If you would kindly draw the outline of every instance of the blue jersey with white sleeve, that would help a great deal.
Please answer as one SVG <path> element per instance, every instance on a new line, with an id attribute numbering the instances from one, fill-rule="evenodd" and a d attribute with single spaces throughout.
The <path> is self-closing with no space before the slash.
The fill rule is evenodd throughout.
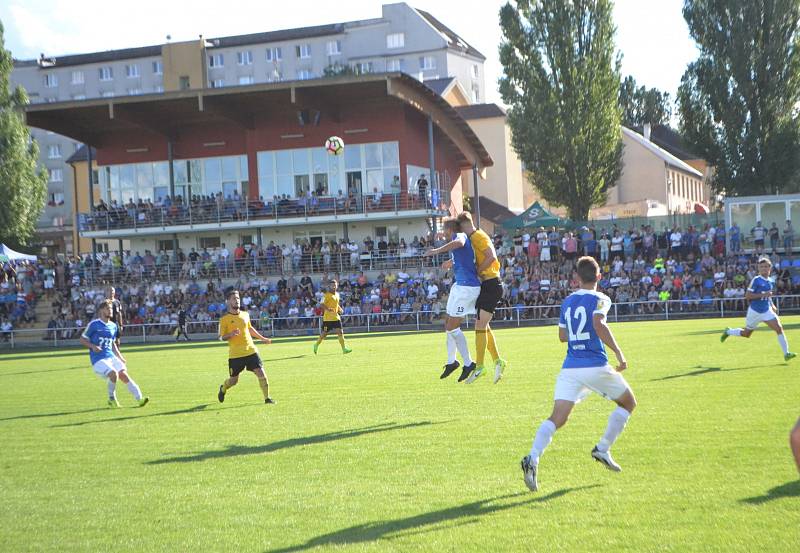
<path id="1" fill-rule="evenodd" d="M 453 265 L 455 283 L 461 286 L 479 287 L 481 283 L 478 276 L 474 253 L 468 236 L 464 233 L 456 233 L 452 239 L 461 241 L 464 245 L 450 252 Z"/>
<path id="2" fill-rule="evenodd" d="M 605 317 L 611 305 L 611 301 L 606 295 L 596 291 L 579 289 L 563 301 L 560 312 L 559 327 L 566 329 L 568 334 L 568 351 L 562 369 L 593 367 L 601 367 L 608 364 L 608 358 L 603 344 L 596 332 L 593 325 L 593 318 L 595 314 L 600 314 Z"/>
<path id="3" fill-rule="evenodd" d="M 118 336 L 118 328 L 116 324 L 110 321 L 106 323 L 99 319 L 95 319 L 89 323 L 82 336 L 88 340 L 89 342 L 102 348 L 100 353 L 90 349 L 90 360 L 92 365 L 103 359 L 115 357 L 112 347 L 115 340 Z"/>
<path id="4" fill-rule="evenodd" d="M 749 292 L 758 294 L 760 293 L 772 291 L 773 287 L 772 282 L 767 278 L 759 275 L 753 278 L 748 288 Z M 766 313 L 770 308 L 771 299 L 758 299 L 756 300 L 752 300 L 750 304 L 750 308 L 759 313 Z"/>

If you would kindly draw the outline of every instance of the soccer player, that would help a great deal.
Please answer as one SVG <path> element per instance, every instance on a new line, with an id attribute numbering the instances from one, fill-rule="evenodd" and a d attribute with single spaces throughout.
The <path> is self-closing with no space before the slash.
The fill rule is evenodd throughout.
<path id="1" fill-rule="evenodd" d="M 785 362 L 795 358 L 796 354 L 789 351 L 788 344 L 774 305 L 771 299 L 773 292 L 773 285 L 769 278 L 772 270 L 772 261 L 766 257 L 760 257 L 757 265 L 759 274 L 753 278 L 746 292 L 745 297 L 750 303 L 747 313 L 745 328 L 726 328 L 719 340 L 724 343 L 729 336 L 737 336 L 745 338 L 749 338 L 760 323 L 763 322 L 776 332 L 779 344 L 782 350 Z"/>
<path id="2" fill-rule="evenodd" d="M 116 408 L 120 406 L 116 397 L 116 385 L 118 378 L 125 384 L 141 408 L 149 402 L 149 397 L 143 396 L 140 389 L 127 373 L 126 363 L 119 349 L 117 341 L 119 336 L 118 326 L 110 320 L 112 309 L 112 299 L 107 299 L 102 301 L 97 311 L 98 318 L 91 321 L 87 326 L 80 338 L 81 344 L 90 349 L 90 359 L 94 372 L 100 377 L 107 380 L 108 390 L 108 407 Z"/>
<path id="3" fill-rule="evenodd" d="M 320 336 L 313 346 L 314 353 L 317 354 L 319 345 L 324 341 L 330 331 L 334 331 L 338 338 L 343 354 L 352 353 L 352 349 L 348 347 L 344 338 L 340 314 L 344 312 L 340 305 L 340 297 L 338 293 L 338 281 L 334 279 L 330 281 L 329 290 L 324 293 L 321 305 L 323 309 L 323 322 Z"/>
<path id="4" fill-rule="evenodd" d="M 185 308 L 183 304 L 179 304 L 178 320 L 178 324 L 175 333 L 175 339 L 177 343 L 181 334 L 183 334 L 186 341 L 190 341 L 187 331 L 186 327 L 187 317 L 187 313 Z"/>
<path id="5" fill-rule="evenodd" d="M 263 394 L 265 404 L 273 404 L 277 403 L 269 396 L 269 385 L 260 357 L 253 341 L 254 337 L 267 344 L 271 343 L 270 339 L 263 336 L 251 325 L 248 311 L 240 311 L 240 296 L 238 290 L 229 289 L 226 295 L 227 313 L 220 318 L 219 325 L 219 339 L 229 343 L 229 378 L 219 387 L 218 396 L 219 402 L 224 402 L 227 391 L 238 383 L 239 374 L 246 369 L 256 375 Z"/>
<path id="6" fill-rule="evenodd" d="M 568 344 L 567 354 L 555 386 L 553 411 L 549 418 L 542 422 L 538 429 L 529 454 L 522 459 L 522 468 L 526 485 L 532 492 L 538 489 L 537 471 L 540 457 L 551 441 L 556 430 L 565 424 L 575 404 L 593 391 L 616 403 L 617 407 L 610 415 L 605 433 L 591 452 L 591 456 L 610 470 L 618 472 L 622 469 L 611 457 L 610 448 L 623 430 L 636 404 L 633 392 L 621 374 L 627 367 L 626 360 L 606 322 L 606 315 L 612 303 L 607 296 L 597 291 L 597 283 L 601 277 L 599 266 L 593 258 L 586 256 L 578 260 L 577 266 L 580 288 L 562 302 L 559 323 L 559 340 Z M 618 363 L 616 369 L 611 367 L 603 344 L 613 351 Z"/>
<path id="7" fill-rule="evenodd" d="M 466 234 L 461 232 L 458 222 L 452 217 L 443 222 L 444 231 L 450 235 L 452 240 L 443 246 L 426 251 L 423 256 L 433 256 L 445 253 L 450 253 L 450 259 L 443 264 L 443 269 L 448 270 L 453 268 L 455 282 L 450 288 L 446 310 L 445 328 L 448 359 L 440 378 L 445 379 L 460 366 L 456 358 L 456 349 L 461 355 L 464 366 L 459 382 L 467 378 L 476 368 L 476 364 L 471 358 L 466 338 L 461 329 L 461 324 L 465 315 L 475 313 L 475 304 L 480 292 L 480 281 L 477 274 L 473 249 Z"/>
<path id="8" fill-rule="evenodd" d="M 483 375 L 485 353 L 488 348 L 494 360 L 495 366 L 494 384 L 502 378 L 507 362 L 500 357 L 495 338 L 490 325 L 495 310 L 502 297 L 503 289 L 500 280 L 500 265 L 491 238 L 482 230 L 475 228 L 470 212 L 462 212 L 457 218 L 462 232 L 466 233 L 474 252 L 477 273 L 481 282 L 481 289 L 475 305 L 477 312 L 477 318 L 475 324 L 476 346 L 476 367 L 466 378 L 466 383 L 470 384 Z"/>
<path id="9" fill-rule="evenodd" d="M 122 305 L 120 300 L 116 296 L 115 287 L 111 286 L 109 289 L 109 298 L 112 303 L 112 307 L 110 320 L 117 325 L 118 333 L 116 340 L 117 345 L 120 345 L 120 340 L 124 325 L 122 311 Z"/>

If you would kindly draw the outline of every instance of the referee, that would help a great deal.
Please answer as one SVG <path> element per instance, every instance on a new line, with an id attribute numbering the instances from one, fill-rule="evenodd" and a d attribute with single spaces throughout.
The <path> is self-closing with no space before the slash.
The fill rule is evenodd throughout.
<path id="1" fill-rule="evenodd" d="M 123 320 L 122 305 L 120 300 L 116 298 L 116 293 L 115 289 L 112 285 L 109 289 L 109 299 L 111 302 L 111 313 L 110 320 L 116 324 L 118 328 L 118 332 L 116 340 L 118 347 L 120 343 L 120 338 L 123 332 Z"/>

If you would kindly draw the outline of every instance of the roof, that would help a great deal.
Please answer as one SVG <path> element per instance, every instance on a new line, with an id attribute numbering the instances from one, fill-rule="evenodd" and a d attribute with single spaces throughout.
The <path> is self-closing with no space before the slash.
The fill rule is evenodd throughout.
<path id="1" fill-rule="evenodd" d="M 330 24 L 273 31 L 208 39 L 215 47 L 231 47 L 263 43 L 295 40 L 340 34 L 343 34 L 348 23 L 336 23 Z"/>
<path id="2" fill-rule="evenodd" d="M 481 218 L 485 218 L 492 222 L 492 223 L 499 224 L 508 219 L 515 217 L 515 214 L 506 207 L 484 196 L 480 196 L 479 200 L 480 204 Z"/>
<path id="3" fill-rule="evenodd" d="M 501 107 L 493 103 L 487 103 L 483 104 L 473 104 L 465 106 L 459 106 L 455 108 L 461 117 L 466 120 L 499 117 L 506 117 L 506 112 Z"/>
<path id="4" fill-rule="evenodd" d="M 84 161 L 88 161 L 87 150 L 87 145 L 81 145 L 79 149 L 75 151 L 75 153 L 66 160 L 66 163 L 70 164 Z M 91 149 L 91 154 L 92 158 L 96 160 L 96 150 L 93 146 Z"/>
<path id="5" fill-rule="evenodd" d="M 701 159 L 701 156 L 690 152 L 690 147 L 679 133 L 670 127 L 665 125 L 654 125 L 651 129 L 650 140 L 657 145 L 681 160 L 690 160 Z M 639 126 L 630 129 L 644 136 L 643 127 Z"/>
<path id="6" fill-rule="evenodd" d="M 255 129 L 255 118 L 294 109 L 307 98 L 334 103 L 356 103 L 377 98 L 391 98 L 431 116 L 445 138 L 454 148 L 462 162 L 482 168 L 493 165 L 492 158 L 475 133 L 446 100 L 422 83 L 404 73 L 394 72 L 267 83 L 224 88 L 172 91 L 163 93 L 35 104 L 25 106 L 26 121 L 28 125 L 57 133 L 101 148 L 106 135 L 145 129 L 175 141 L 180 129 L 196 124 L 232 123 L 243 129 Z"/>
<path id="7" fill-rule="evenodd" d="M 419 9 L 415 9 L 421 16 L 439 32 L 447 38 L 449 42 L 448 47 L 452 49 L 464 52 L 482 60 L 486 60 L 486 57 L 468 43 L 466 41 L 429 13 Z"/>
<path id="8" fill-rule="evenodd" d="M 426 86 L 441 96 L 444 96 L 452 87 L 456 81 L 456 77 L 444 77 L 446 78 L 441 78 L 425 80 L 423 82 Z"/>
<path id="9" fill-rule="evenodd" d="M 654 143 L 645 139 L 642 135 L 624 126 L 621 126 L 623 134 L 647 149 L 668 164 L 676 168 L 700 178 L 703 178 L 703 174 L 680 159 Z"/>

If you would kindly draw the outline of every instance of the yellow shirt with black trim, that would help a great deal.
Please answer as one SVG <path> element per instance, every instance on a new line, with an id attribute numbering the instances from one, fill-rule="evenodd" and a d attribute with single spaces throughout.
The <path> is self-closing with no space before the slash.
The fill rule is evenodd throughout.
<path id="1" fill-rule="evenodd" d="M 326 308 L 323 313 L 323 321 L 327 322 L 338 321 L 340 320 L 339 309 L 339 305 L 340 297 L 338 293 L 325 292 L 323 298 L 322 304 Z"/>
<path id="2" fill-rule="evenodd" d="M 469 236 L 470 242 L 474 251 L 476 267 L 480 266 L 486 258 L 485 250 L 490 249 L 494 257 L 492 263 L 479 274 L 479 278 L 483 281 L 495 278 L 499 278 L 500 274 L 500 264 L 497 257 L 493 243 L 487 233 L 480 229 L 478 229 Z"/>
<path id="3" fill-rule="evenodd" d="M 231 337 L 228 341 L 229 349 L 229 358 L 234 359 L 248 356 L 258 352 L 250 334 L 251 323 L 248 311 L 239 311 L 238 315 L 229 312 L 222 316 L 219 321 L 219 336 L 221 337 L 232 332 L 235 328 L 240 331 L 239 335 Z"/>

